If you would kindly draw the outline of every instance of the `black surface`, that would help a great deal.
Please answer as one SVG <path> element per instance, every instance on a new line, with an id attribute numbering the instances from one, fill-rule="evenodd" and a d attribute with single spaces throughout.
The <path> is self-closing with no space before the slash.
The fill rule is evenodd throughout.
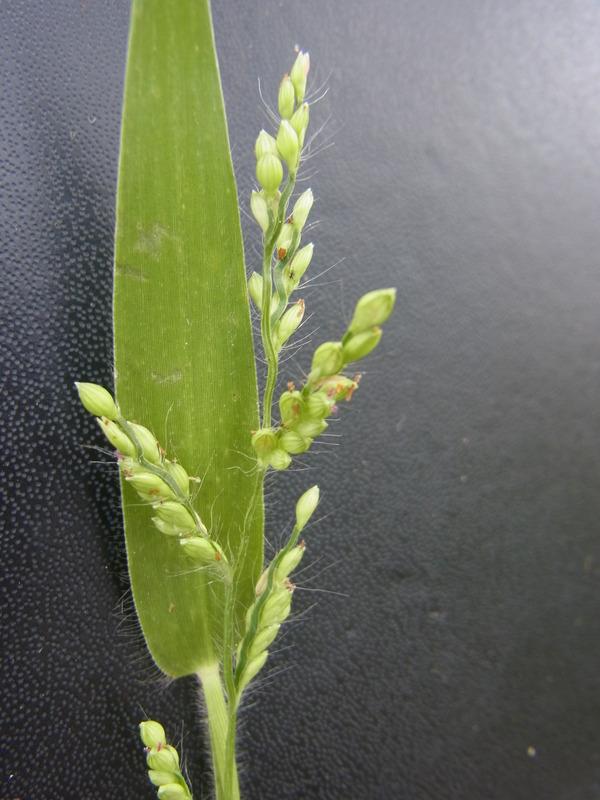
<path id="1" fill-rule="evenodd" d="M 265 118 L 258 103 L 257 76 L 271 98 L 296 41 L 313 54 L 313 87 L 325 80 L 330 94 L 312 110 L 315 127 L 331 116 L 320 141 L 336 143 L 309 163 L 317 202 L 315 273 L 344 259 L 305 295 L 319 338 L 337 335 L 358 294 L 377 285 L 398 285 L 398 309 L 351 408 L 337 429 L 344 436 L 310 460 L 312 471 L 277 478 L 271 494 L 271 538 L 277 538 L 294 497 L 309 479 L 323 485 L 325 520 L 309 535 L 311 564 L 297 597 L 298 615 L 255 703 L 245 710 L 242 742 L 246 799 L 589 800 L 600 797 L 599 575 L 600 303 L 600 8 L 596 2 L 355 0 L 290 2 L 229 0 L 214 3 L 215 26 L 242 204 L 251 185 L 253 140 Z M 3 537 L 3 799 L 150 797 L 135 728 L 145 713 L 159 718 L 180 737 L 197 788 L 206 765 L 191 682 L 164 685 L 149 665 L 128 602 L 115 476 L 81 445 L 101 443 L 71 390 L 75 378 L 111 382 L 111 256 L 120 105 L 128 19 L 127 2 L 6 2 L 1 7 L 2 90 L 0 109 L 3 402 L 1 417 L 6 524 Z M 310 354 L 306 350 L 282 377 L 295 377 Z"/>

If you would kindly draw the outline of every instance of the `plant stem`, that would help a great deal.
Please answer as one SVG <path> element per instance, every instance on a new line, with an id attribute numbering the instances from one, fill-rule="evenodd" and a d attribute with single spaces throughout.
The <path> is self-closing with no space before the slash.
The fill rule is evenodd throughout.
<path id="1" fill-rule="evenodd" d="M 278 205 L 277 215 L 265 239 L 262 270 L 263 285 L 262 290 L 261 336 L 268 367 L 265 388 L 263 398 L 263 413 L 262 428 L 271 427 L 271 413 L 273 398 L 278 372 L 278 357 L 274 346 L 271 323 L 272 273 L 271 261 L 276 241 L 286 217 L 288 203 L 295 186 L 296 178 L 296 172 L 290 172 Z"/>
<path id="2" fill-rule="evenodd" d="M 237 767 L 235 750 L 237 726 L 237 714 L 239 702 L 239 698 L 234 689 L 234 693 L 229 697 L 228 708 L 228 722 L 225 751 L 225 769 L 224 790 L 226 800 L 236 795 L 231 795 L 233 786 L 238 787 Z M 237 796 L 239 797 L 239 787 Z"/>
<path id="3" fill-rule="evenodd" d="M 203 667 L 198 673 L 206 700 L 217 800 L 239 800 L 239 784 L 235 752 L 238 707 L 240 699 L 236 688 L 233 670 L 234 642 L 233 618 L 235 593 L 231 577 L 225 586 L 225 597 L 223 635 L 223 670 L 227 701 L 225 701 L 218 664 Z M 275 348 L 272 331 L 271 301 L 273 292 L 272 257 L 276 241 L 286 217 L 288 204 L 296 183 L 296 171 L 290 173 L 279 202 L 276 216 L 264 242 L 262 273 L 263 280 L 262 299 L 261 335 L 268 368 L 263 400 L 263 411 L 262 427 L 270 427 L 273 398 L 278 372 L 278 355 Z M 259 482 L 264 481 L 264 471 L 259 476 Z"/>
<path id="4" fill-rule="evenodd" d="M 235 590 L 233 580 L 225 583 L 224 623 L 223 628 L 223 668 L 225 688 L 228 702 L 229 702 L 233 694 L 235 688 L 233 670 L 234 625 L 233 615 Z"/>
<path id="5" fill-rule="evenodd" d="M 261 334 L 268 367 L 263 399 L 263 416 L 262 427 L 266 428 L 271 426 L 271 411 L 278 370 L 278 358 L 274 346 L 271 328 L 271 316 L 270 311 L 272 292 L 271 253 L 266 244 L 263 261 L 263 282 L 261 328 Z"/>
<path id="6" fill-rule="evenodd" d="M 216 794 L 216 800 L 240 800 L 237 770 L 234 758 L 230 764 L 226 764 L 227 734 L 229 719 L 227 706 L 225 701 L 218 662 L 202 666 L 197 672 L 203 691 L 206 705 L 208 725 L 211 745 Z M 229 784 L 229 789 L 224 788 Z"/>

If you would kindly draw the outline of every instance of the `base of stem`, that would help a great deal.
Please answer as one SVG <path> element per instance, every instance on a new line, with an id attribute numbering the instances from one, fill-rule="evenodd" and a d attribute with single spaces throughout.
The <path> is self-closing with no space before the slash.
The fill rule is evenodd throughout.
<path id="1" fill-rule="evenodd" d="M 235 759 L 235 754 L 228 753 L 228 728 L 231 721 L 223 690 L 219 665 L 215 662 L 200 668 L 197 673 L 202 689 L 205 701 L 215 783 L 216 800 L 240 800 L 239 784 Z"/>

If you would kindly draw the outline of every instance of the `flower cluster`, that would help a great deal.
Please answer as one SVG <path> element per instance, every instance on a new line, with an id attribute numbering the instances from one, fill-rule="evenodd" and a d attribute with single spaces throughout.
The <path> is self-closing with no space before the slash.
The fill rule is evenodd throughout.
<path id="1" fill-rule="evenodd" d="M 373 351 L 382 337 L 381 326 L 394 310 L 395 289 L 381 289 L 367 293 L 357 302 L 351 322 L 340 341 L 325 341 L 315 350 L 306 380 L 299 388 L 291 382 L 279 398 L 280 423 L 271 423 L 281 351 L 303 322 L 306 307 L 303 299 L 291 300 L 311 264 L 314 252 L 313 242 L 301 242 L 314 201 L 311 188 L 294 197 L 298 172 L 304 155 L 311 108 L 305 98 L 310 62 L 308 53 L 298 51 L 292 69 L 280 82 L 277 101 L 279 115 L 273 135 L 262 129 L 255 142 L 257 188 L 251 194 L 250 209 L 262 232 L 262 273 L 251 273 L 247 290 L 260 315 L 260 332 L 267 367 L 260 428 L 251 434 L 258 467 L 255 498 L 247 516 L 250 520 L 261 502 L 266 469 L 287 470 L 294 456 L 306 452 L 325 430 L 338 402 L 350 400 L 361 378 L 347 369 Z M 299 538 L 319 503 L 319 487 L 313 486 L 297 501 L 295 524 L 288 541 L 265 568 L 249 598 L 239 591 L 246 564 L 235 562 L 233 549 L 227 555 L 211 536 L 195 508 L 190 484 L 195 481 L 177 461 L 168 459 L 151 430 L 124 417 L 109 391 L 95 383 L 76 383 L 82 405 L 96 418 L 104 435 L 116 451 L 121 476 L 151 510 L 154 527 L 194 562 L 222 580 L 221 629 L 206 625 L 216 663 L 201 664 L 197 671 L 205 693 L 217 793 L 221 798 L 240 798 L 235 757 L 235 735 L 238 706 L 245 690 L 266 664 L 271 646 L 290 613 L 295 587 L 290 578 L 304 557 L 305 545 Z M 159 800 L 191 800 L 191 792 L 181 772 L 178 751 L 166 741 L 164 728 L 157 722 L 149 720 L 140 724 L 140 736 L 145 746 L 149 779 L 156 788 Z M 241 604 L 251 603 L 242 622 L 237 615 Z M 247 559 L 254 580 L 255 560 Z"/>
<path id="2" fill-rule="evenodd" d="M 296 522 L 288 543 L 273 559 L 261 576 L 256 586 L 256 600 L 248 609 L 245 622 L 245 631 L 237 649 L 236 676 L 236 688 L 240 694 L 265 665 L 268 657 L 268 648 L 277 636 L 282 624 L 290 614 L 294 586 L 288 577 L 298 566 L 304 554 L 305 546 L 304 542 L 298 543 L 299 535 L 308 523 L 317 506 L 319 499 L 319 486 L 313 486 L 302 495 L 296 504 Z"/>
<path id="3" fill-rule="evenodd" d="M 262 188 L 262 193 L 253 193 L 253 213 L 265 232 L 268 226 L 268 202 L 275 198 L 283 178 L 283 161 L 292 176 L 296 173 L 309 119 L 309 106 L 304 100 L 307 77 L 310 65 L 309 54 L 300 51 L 289 75 L 284 76 L 280 85 L 278 97 L 278 106 L 281 122 L 275 139 L 263 130 L 258 137 L 255 148 L 256 162 L 256 177 Z"/>
<path id="4" fill-rule="evenodd" d="M 190 491 L 190 477 L 182 465 L 166 458 L 163 450 L 149 429 L 124 418 L 110 393 L 102 386 L 91 383 L 76 383 L 82 405 L 98 419 L 101 430 L 116 451 L 121 472 L 126 482 L 136 490 L 141 499 L 149 504 L 154 512 L 152 522 L 162 534 L 177 539 L 187 555 L 198 565 L 226 567 L 227 560 L 218 543 L 211 539 L 203 522 L 193 506 Z"/>
<path id="5" fill-rule="evenodd" d="M 359 375 L 351 378 L 343 374 L 343 370 L 349 365 L 367 356 L 379 343 L 382 333 L 380 325 L 386 321 L 392 312 L 395 301 L 395 289 L 383 289 L 367 293 L 357 303 L 351 323 L 341 341 L 323 343 L 315 351 L 307 381 L 301 390 L 297 390 L 293 384 L 288 384 L 288 390 L 281 395 L 279 402 L 281 422 L 279 427 L 262 428 L 253 434 L 252 443 L 260 466 L 283 470 L 289 466 L 293 455 L 304 453 L 311 447 L 313 440 L 328 428 L 326 420 L 334 411 L 337 403 L 343 400 L 349 401 L 358 385 Z"/>
<path id="6" fill-rule="evenodd" d="M 259 311 L 264 315 L 268 310 L 269 324 L 267 348 L 277 354 L 300 325 L 304 315 L 304 303 L 301 299 L 288 308 L 290 297 L 310 264 L 313 254 L 313 243 L 299 247 L 301 235 L 314 201 L 312 190 L 308 189 L 299 196 L 288 217 L 288 203 L 294 188 L 309 121 L 309 105 L 304 100 L 310 61 L 308 53 L 300 51 L 289 75 L 283 77 L 279 89 L 278 106 L 281 119 L 276 137 L 263 130 L 259 133 L 255 146 L 257 180 L 262 188 L 252 192 L 250 203 L 251 210 L 262 231 L 267 259 L 268 280 L 265 284 L 261 275 L 255 272 L 250 277 L 248 284 L 250 294 Z M 280 191 L 286 164 L 288 176 L 284 190 Z M 263 308 L 268 297 L 269 309 Z M 276 284 L 272 294 L 271 280 Z"/>
<path id="7" fill-rule="evenodd" d="M 177 750 L 166 742 L 166 737 L 164 729 L 160 723 L 150 720 L 140 723 L 140 736 L 145 747 L 149 778 L 152 784 L 158 788 L 157 797 L 161 800 L 192 800 L 192 795 L 180 769 L 179 758 Z"/>

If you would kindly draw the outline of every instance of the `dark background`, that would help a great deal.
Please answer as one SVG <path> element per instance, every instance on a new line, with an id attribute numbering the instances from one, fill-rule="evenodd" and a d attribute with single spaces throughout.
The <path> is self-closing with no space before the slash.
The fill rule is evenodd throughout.
<path id="1" fill-rule="evenodd" d="M 258 101 L 257 77 L 271 101 L 296 43 L 312 52 L 312 87 L 325 83 L 330 93 L 312 109 L 313 130 L 329 120 L 315 145 L 336 142 L 308 163 L 309 180 L 316 194 L 313 275 L 334 265 L 305 295 L 317 341 L 338 335 L 358 295 L 374 286 L 397 285 L 399 293 L 395 315 L 333 442 L 308 460 L 311 470 L 277 477 L 270 494 L 271 539 L 277 540 L 298 491 L 318 479 L 326 518 L 310 532 L 309 557 L 295 601 L 297 613 L 262 685 L 243 715 L 242 756 L 246 799 L 587 800 L 600 797 L 599 575 L 600 461 L 600 7 L 596 2 L 448 0 L 304 0 L 215 0 L 213 12 L 241 204 L 245 208 L 252 181 L 254 137 L 267 120 Z M 115 473 L 82 445 L 102 444 L 92 422 L 79 408 L 71 383 L 78 378 L 111 384 L 111 261 L 119 120 L 128 20 L 126 0 L 8 0 L 1 5 L 1 182 L 3 488 L 6 504 L 3 546 L 3 800 L 54 798 L 151 798 L 135 727 L 146 714 L 161 719 L 182 746 L 199 796 L 208 765 L 191 680 L 167 685 L 150 665 L 128 599 Z M 283 379 L 297 377 L 310 355 L 306 350 L 284 370 Z M 250 266 L 254 266 L 257 232 L 244 217 Z"/>

